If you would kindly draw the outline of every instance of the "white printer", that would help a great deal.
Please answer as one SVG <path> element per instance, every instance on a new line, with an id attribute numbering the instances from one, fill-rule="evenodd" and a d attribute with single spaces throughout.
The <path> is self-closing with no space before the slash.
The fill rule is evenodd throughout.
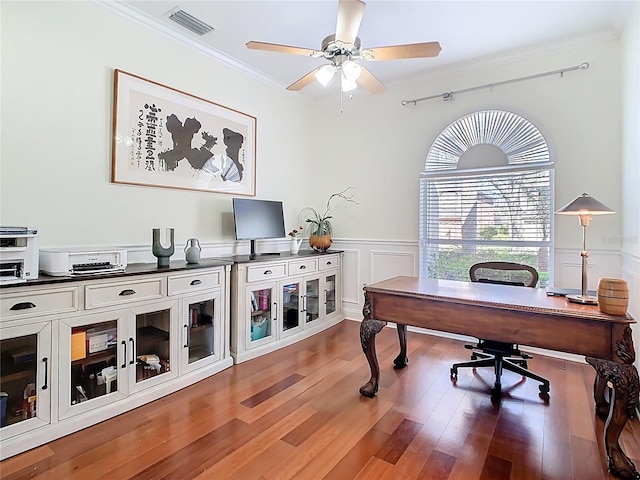
<path id="1" fill-rule="evenodd" d="M 29 227 L 0 227 L 0 282 L 5 283 L 15 283 L 38 278 L 39 266 L 37 229 Z"/>
<path id="2" fill-rule="evenodd" d="M 62 248 L 40 249 L 40 268 L 43 273 L 53 276 L 57 276 L 99 274 L 106 274 L 125 270 L 127 266 L 127 253 L 126 249 L 109 247 L 89 248 Z"/>

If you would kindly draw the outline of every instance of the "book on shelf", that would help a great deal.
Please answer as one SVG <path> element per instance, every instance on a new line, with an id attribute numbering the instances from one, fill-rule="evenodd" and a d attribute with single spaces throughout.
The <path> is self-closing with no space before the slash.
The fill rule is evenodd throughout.
<path id="1" fill-rule="evenodd" d="M 250 292 L 250 297 L 252 309 L 252 311 L 257 311 L 258 309 L 258 305 L 255 294 L 252 290 L 252 292 Z"/>

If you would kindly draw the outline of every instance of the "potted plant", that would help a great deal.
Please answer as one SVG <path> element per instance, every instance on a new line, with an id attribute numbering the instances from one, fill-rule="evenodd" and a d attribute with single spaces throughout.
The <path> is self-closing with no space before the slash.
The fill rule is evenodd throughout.
<path id="1" fill-rule="evenodd" d="M 331 202 L 336 196 L 350 202 L 358 204 L 353 198 L 353 194 L 347 196 L 347 192 L 354 187 L 349 187 L 340 192 L 332 194 L 327 201 L 326 208 L 322 214 L 312 207 L 305 207 L 300 211 L 299 218 L 305 222 L 309 236 L 309 245 L 316 251 L 324 252 L 331 246 L 333 230 L 331 220 L 333 217 L 331 214 Z"/>

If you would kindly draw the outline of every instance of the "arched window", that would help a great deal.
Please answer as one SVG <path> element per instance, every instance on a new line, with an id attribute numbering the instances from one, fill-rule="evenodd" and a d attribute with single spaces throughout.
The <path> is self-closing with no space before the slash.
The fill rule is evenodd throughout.
<path id="1" fill-rule="evenodd" d="M 471 265 L 480 261 L 514 261 L 534 266 L 540 273 L 539 288 L 548 285 L 550 256 L 552 249 L 552 212 L 553 168 L 547 143 L 538 129 L 527 120 L 511 112 L 496 110 L 486 110 L 473 113 L 457 120 L 442 131 L 429 150 L 420 183 L 420 276 L 469 281 L 468 271 Z"/>

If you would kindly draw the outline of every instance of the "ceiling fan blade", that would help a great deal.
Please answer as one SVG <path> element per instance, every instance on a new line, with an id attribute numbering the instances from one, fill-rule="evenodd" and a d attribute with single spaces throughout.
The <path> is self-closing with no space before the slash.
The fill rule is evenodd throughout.
<path id="1" fill-rule="evenodd" d="M 300 90 L 305 87 L 311 83 L 315 80 L 315 73 L 322 67 L 318 67 L 304 76 L 299 79 L 287 87 L 286 89 L 290 91 L 296 91 Z"/>
<path id="2" fill-rule="evenodd" d="M 380 47 L 369 49 L 372 52 L 374 61 L 383 60 L 391 60 L 395 59 L 414 58 L 435 57 L 440 53 L 441 49 L 439 42 L 427 42 L 425 43 L 407 44 L 394 46 Z"/>
<path id="3" fill-rule="evenodd" d="M 361 65 L 361 73 L 358 79 L 357 78 L 357 83 L 363 86 L 369 93 L 374 94 L 382 93 L 386 90 L 386 86 L 378 79 L 367 69 Z"/>
<path id="4" fill-rule="evenodd" d="M 335 40 L 354 45 L 366 5 L 362 0 L 340 0 L 339 2 L 337 20 L 335 35 Z"/>
<path id="5" fill-rule="evenodd" d="M 262 42 L 250 41 L 246 43 L 246 47 L 250 49 L 254 49 L 258 50 L 269 51 L 299 55 L 306 56 L 313 56 L 316 52 L 315 50 L 298 47 Z"/>

